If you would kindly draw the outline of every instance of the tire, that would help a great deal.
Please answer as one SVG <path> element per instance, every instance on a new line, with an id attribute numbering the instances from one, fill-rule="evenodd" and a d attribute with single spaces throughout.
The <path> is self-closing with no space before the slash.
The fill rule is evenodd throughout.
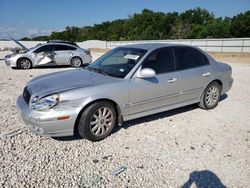
<path id="1" fill-rule="evenodd" d="M 25 69 L 23 70 L 31 69 L 32 68 L 32 64 L 31 60 L 30 60 L 26 58 L 20 58 L 17 62 L 17 67 L 20 69 Z"/>
<path id="2" fill-rule="evenodd" d="M 209 84 L 204 91 L 201 97 L 201 102 L 200 100 L 199 107 L 207 110 L 215 108 L 217 106 L 220 99 L 221 92 L 222 88 L 217 82 L 213 82 Z"/>
<path id="3" fill-rule="evenodd" d="M 113 104 L 112 103 L 103 101 L 104 102 L 98 102 L 91 105 L 85 110 L 84 111 L 81 116 L 78 127 L 78 131 L 79 135 L 83 138 L 85 138 L 91 141 L 99 141 L 104 139 L 105 138 L 110 135 L 117 121 L 117 113 L 115 108 Z"/>
<path id="4" fill-rule="evenodd" d="M 75 68 L 81 67 L 83 63 L 82 64 L 82 59 L 79 57 L 73 57 L 70 61 L 70 65 Z"/>

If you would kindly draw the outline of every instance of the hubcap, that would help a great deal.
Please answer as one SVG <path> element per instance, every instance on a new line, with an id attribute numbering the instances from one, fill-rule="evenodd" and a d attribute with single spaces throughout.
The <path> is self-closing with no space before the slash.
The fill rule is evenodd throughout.
<path id="1" fill-rule="evenodd" d="M 97 136 L 100 136 L 108 132 L 110 129 L 112 125 L 113 121 L 113 113 L 110 108 L 106 107 L 102 107 L 95 111 L 90 120 L 90 127 L 91 133 Z"/>
<path id="2" fill-rule="evenodd" d="M 72 63 L 74 67 L 78 67 L 81 66 L 81 60 L 78 58 L 73 58 L 72 61 Z"/>
<path id="3" fill-rule="evenodd" d="M 206 94 L 205 101 L 207 106 L 212 106 L 218 101 L 219 97 L 219 89 L 217 87 L 213 86 L 211 86 L 208 90 Z"/>
<path id="4" fill-rule="evenodd" d="M 22 60 L 20 64 L 23 69 L 26 69 L 30 68 L 31 64 L 30 64 L 29 60 L 25 60 L 27 59 L 23 60 Z"/>

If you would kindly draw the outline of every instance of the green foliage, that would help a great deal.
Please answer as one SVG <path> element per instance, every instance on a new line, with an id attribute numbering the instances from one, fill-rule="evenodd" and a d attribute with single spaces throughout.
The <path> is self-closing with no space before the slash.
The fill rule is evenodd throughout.
<path id="1" fill-rule="evenodd" d="M 231 34 L 235 37 L 249 37 L 250 35 L 250 11 L 248 11 L 244 13 L 241 13 L 237 15 L 232 18 L 232 24 L 231 22 L 230 30 Z"/>
<path id="2" fill-rule="evenodd" d="M 172 39 L 179 39 L 188 38 L 192 38 L 191 36 L 193 32 L 194 28 L 195 27 L 191 24 L 189 24 L 184 21 L 180 19 L 177 19 L 174 24 L 170 32 L 170 35 Z"/>
<path id="3" fill-rule="evenodd" d="M 67 27 L 63 32 L 54 32 L 49 36 L 40 36 L 30 39 L 26 37 L 21 40 L 57 40 L 76 41 L 76 42 L 88 40 L 105 40 L 110 41 L 133 40 L 147 40 L 176 39 L 201 38 L 216 38 L 239 37 L 250 37 L 250 11 L 236 15 L 232 18 L 224 17 L 226 18 L 215 18 L 214 14 L 204 9 L 198 8 L 188 10 L 180 14 L 176 12 L 167 13 L 159 12 L 154 12 L 148 9 L 144 9 L 141 13 L 132 15 L 127 19 L 119 19 L 117 20 L 104 22 L 100 24 L 95 24 L 94 26 L 76 27 Z"/>
<path id="4" fill-rule="evenodd" d="M 232 21 L 228 20 L 217 19 L 207 25 L 206 32 L 203 33 L 203 36 L 201 34 L 201 37 L 205 36 L 208 38 L 226 38 L 231 37 L 231 34 L 229 30 L 231 22 Z"/>

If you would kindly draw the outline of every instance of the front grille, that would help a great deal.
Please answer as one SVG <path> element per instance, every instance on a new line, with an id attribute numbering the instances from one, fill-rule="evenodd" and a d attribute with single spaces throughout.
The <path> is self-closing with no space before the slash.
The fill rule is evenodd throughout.
<path id="1" fill-rule="evenodd" d="M 24 89 L 23 93 L 23 97 L 26 103 L 29 104 L 30 99 L 31 95 L 29 91 L 27 85 Z"/>

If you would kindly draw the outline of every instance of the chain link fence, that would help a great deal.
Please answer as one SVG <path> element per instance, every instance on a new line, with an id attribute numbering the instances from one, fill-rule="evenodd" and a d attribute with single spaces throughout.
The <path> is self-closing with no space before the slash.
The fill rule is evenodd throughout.
<path id="1" fill-rule="evenodd" d="M 208 52 L 231 52 L 246 53 L 250 53 L 250 38 L 229 38 L 225 39 L 192 39 L 172 40 L 153 40 L 133 41 L 107 41 L 106 43 L 106 47 L 111 49 L 116 47 L 130 44 L 149 43 L 167 43 L 182 44 L 196 46 Z"/>

